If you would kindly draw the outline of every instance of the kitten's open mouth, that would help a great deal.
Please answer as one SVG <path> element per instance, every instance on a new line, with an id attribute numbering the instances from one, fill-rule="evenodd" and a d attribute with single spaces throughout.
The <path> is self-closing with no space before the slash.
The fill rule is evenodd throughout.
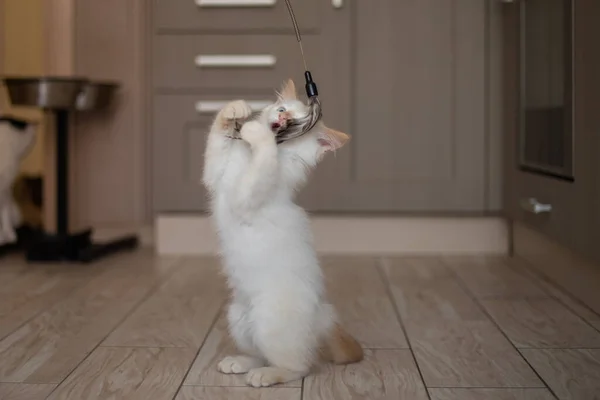
<path id="1" fill-rule="evenodd" d="M 273 130 L 277 130 L 282 126 L 278 123 L 272 123 L 271 125 L 271 129 Z"/>

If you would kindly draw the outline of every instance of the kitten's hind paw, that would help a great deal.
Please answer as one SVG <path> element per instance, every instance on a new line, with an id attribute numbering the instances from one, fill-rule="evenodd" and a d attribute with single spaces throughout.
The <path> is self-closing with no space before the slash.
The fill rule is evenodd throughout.
<path id="1" fill-rule="evenodd" d="M 219 372 L 226 374 L 239 374 L 246 373 L 252 369 L 264 366 L 264 362 L 257 358 L 241 355 L 237 356 L 228 356 L 224 358 L 218 363 L 217 368 Z"/>
<path id="2" fill-rule="evenodd" d="M 249 371 L 246 378 L 246 383 L 250 386 L 257 387 L 265 387 L 277 384 L 285 383 L 303 378 L 306 374 L 304 373 L 293 371 L 287 369 L 275 367 L 264 367 L 260 368 L 256 368 Z"/>

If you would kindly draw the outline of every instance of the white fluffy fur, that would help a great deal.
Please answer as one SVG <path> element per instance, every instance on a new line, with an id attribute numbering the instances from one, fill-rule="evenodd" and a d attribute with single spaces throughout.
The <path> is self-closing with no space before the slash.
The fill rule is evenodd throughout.
<path id="1" fill-rule="evenodd" d="M 218 368 L 223 373 L 247 373 L 247 384 L 257 387 L 298 379 L 306 375 L 316 360 L 319 345 L 330 330 L 336 319 L 333 307 L 325 301 L 322 272 L 313 246 L 309 220 L 305 211 L 294 202 L 295 193 L 303 186 L 311 169 L 315 167 L 326 152 L 340 147 L 348 137 L 319 124 L 310 133 L 280 145 L 276 145 L 270 123 L 280 121 L 281 106 L 292 116 L 306 115 L 307 107 L 296 98 L 292 82 L 288 82 L 276 103 L 266 108 L 256 120 L 245 122 L 241 131 L 242 140 L 230 139 L 234 118 L 243 123 L 252 112 L 244 101 L 235 101 L 224 107 L 217 116 L 208 135 L 203 182 L 211 195 L 212 213 L 219 234 L 225 271 L 233 294 L 227 315 L 231 334 L 243 355 L 228 357 L 222 360 Z"/>
<path id="2" fill-rule="evenodd" d="M 20 131 L 16 128 L 6 121 L 0 121 L 0 245 L 14 243 L 17 239 L 15 228 L 20 224 L 21 218 L 20 212 L 14 200 L 12 192 L 12 186 L 19 172 L 19 166 L 21 161 L 31 148 L 35 140 L 35 125 L 29 125 L 24 131 Z"/>

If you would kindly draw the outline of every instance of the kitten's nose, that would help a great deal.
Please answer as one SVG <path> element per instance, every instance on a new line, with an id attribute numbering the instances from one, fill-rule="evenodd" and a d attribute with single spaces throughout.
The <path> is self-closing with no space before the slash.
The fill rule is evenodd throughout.
<path id="1" fill-rule="evenodd" d="M 288 112 L 282 112 L 284 113 L 280 113 L 278 117 L 279 121 L 285 121 L 289 119 L 291 119 L 291 114 Z"/>

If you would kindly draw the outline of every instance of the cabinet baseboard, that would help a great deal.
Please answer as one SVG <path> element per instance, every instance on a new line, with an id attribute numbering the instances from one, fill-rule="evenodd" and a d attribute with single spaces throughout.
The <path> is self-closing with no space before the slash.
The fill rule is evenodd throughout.
<path id="1" fill-rule="evenodd" d="M 439 254 L 508 254 L 508 228 L 504 219 L 499 217 L 336 217 L 314 216 L 312 222 L 316 248 L 320 253 L 333 254 L 378 254 L 382 255 Z M 155 222 L 155 244 L 157 253 L 163 255 L 212 255 L 218 253 L 218 244 L 212 224 L 208 217 L 197 215 L 179 215 L 159 215 Z"/>

